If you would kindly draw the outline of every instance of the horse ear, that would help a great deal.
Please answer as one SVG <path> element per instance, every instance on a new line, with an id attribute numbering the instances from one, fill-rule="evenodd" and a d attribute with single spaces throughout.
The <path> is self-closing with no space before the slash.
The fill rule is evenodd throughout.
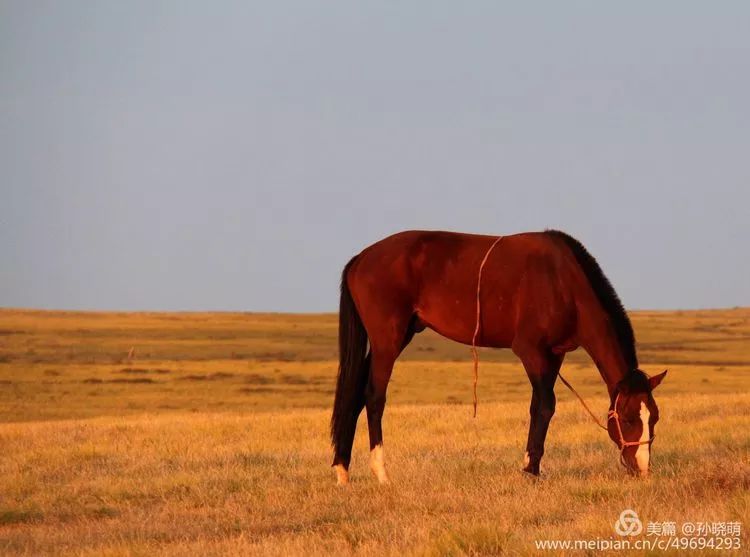
<path id="1" fill-rule="evenodd" d="M 649 378 L 649 385 L 651 390 L 654 390 L 662 381 L 666 375 L 667 374 L 667 370 L 666 370 L 660 374 L 657 375 Z"/>

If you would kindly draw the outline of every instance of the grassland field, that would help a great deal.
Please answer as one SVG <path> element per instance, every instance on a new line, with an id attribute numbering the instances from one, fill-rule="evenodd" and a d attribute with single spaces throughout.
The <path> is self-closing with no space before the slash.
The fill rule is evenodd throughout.
<path id="1" fill-rule="evenodd" d="M 655 393 L 661 412 L 653 454 L 653 475 L 644 481 L 626 477 L 617 462 L 617 450 L 560 383 L 557 387 L 558 405 L 548 438 L 542 479 L 534 480 L 519 472 L 528 424 L 529 385 L 522 367 L 509 350 L 481 350 L 478 419 L 471 418 L 472 365 L 469 348 L 443 339 L 429 330 L 417 336 L 397 363 L 389 389 L 384 425 L 386 460 L 392 483 L 381 488 L 369 474 L 365 418 L 361 419 L 353 457 L 351 486 L 335 487 L 327 430 L 336 372 L 337 316 L 239 313 L 97 313 L 0 309 L 0 555 L 245 555 L 334 554 L 397 555 L 536 554 L 535 539 L 612 539 L 612 525 L 624 508 L 636 509 L 643 521 L 741 522 L 741 554 L 748 554 L 750 518 L 750 308 L 719 310 L 632 313 L 641 367 L 651 374 L 669 368 L 668 377 Z M 602 417 L 609 403 L 604 385 L 587 355 L 580 350 L 568 355 L 562 371 Z"/>

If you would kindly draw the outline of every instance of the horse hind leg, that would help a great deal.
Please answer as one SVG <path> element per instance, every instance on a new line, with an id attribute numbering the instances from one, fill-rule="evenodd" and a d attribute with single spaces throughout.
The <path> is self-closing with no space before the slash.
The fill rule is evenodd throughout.
<path id="1" fill-rule="evenodd" d="M 382 420 L 386 399 L 386 391 L 396 357 L 393 351 L 373 349 L 372 356 L 370 378 L 365 395 L 370 445 L 370 468 L 380 483 L 387 483 L 388 477 L 385 468 L 383 450 Z"/>
<path id="2" fill-rule="evenodd" d="M 383 447 L 382 419 L 385 407 L 387 387 L 395 361 L 403 349 L 409 344 L 415 333 L 419 330 L 416 316 L 412 316 L 406 323 L 405 330 L 400 339 L 394 338 L 384 342 L 384 339 L 379 339 L 372 343 L 371 350 L 371 365 L 368 384 L 365 396 L 370 444 L 370 469 L 381 484 L 388 482 L 388 477 L 385 467 Z"/>
<path id="3" fill-rule="evenodd" d="M 367 354 L 365 361 L 362 364 L 361 378 L 356 387 L 356 391 L 353 395 L 353 406 L 351 415 L 345 417 L 346 423 L 342 430 L 341 437 L 337 440 L 333 466 L 336 472 L 337 482 L 338 485 L 347 485 L 349 482 L 349 468 L 357 421 L 361 413 L 365 406 L 365 396 L 367 381 L 371 360 L 371 355 Z"/>

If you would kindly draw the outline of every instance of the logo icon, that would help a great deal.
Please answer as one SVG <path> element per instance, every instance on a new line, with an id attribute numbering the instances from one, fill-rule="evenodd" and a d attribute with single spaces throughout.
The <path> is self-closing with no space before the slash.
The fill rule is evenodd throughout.
<path id="1" fill-rule="evenodd" d="M 640 534 L 643 528 L 642 523 L 635 511 L 631 509 L 626 509 L 621 512 L 618 520 L 614 525 L 614 529 L 617 534 L 621 536 L 636 536 Z"/>

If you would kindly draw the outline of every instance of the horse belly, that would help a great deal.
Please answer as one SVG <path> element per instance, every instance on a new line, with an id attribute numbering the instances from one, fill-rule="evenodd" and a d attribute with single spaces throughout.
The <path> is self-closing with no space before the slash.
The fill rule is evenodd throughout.
<path id="1" fill-rule="evenodd" d="M 477 308 L 476 291 L 457 284 L 454 288 L 445 288 L 451 284 L 445 284 L 428 287 L 423 293 L 415 312 L 422 323 L 444 337 L 471 346 L 477 324 Z M 510 347 L 514 336 L 514 323 L 513 296 L 488 296 L 486 300 L 483 296 L 480 318 L 480 325 L 476 342 L 477 346 L 492 347 Z"/>

